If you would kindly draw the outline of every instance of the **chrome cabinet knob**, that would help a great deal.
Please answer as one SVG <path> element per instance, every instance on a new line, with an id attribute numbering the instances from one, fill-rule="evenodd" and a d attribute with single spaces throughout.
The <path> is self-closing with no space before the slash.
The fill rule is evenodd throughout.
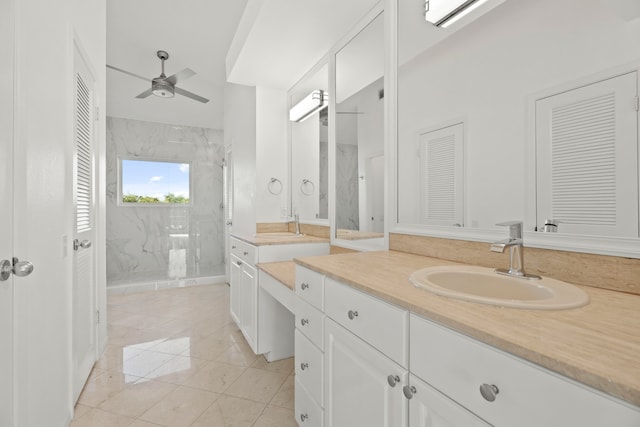
<path id="1" fill-rule="evenodd" d="M 309 285 L 308 284 L 303 282 L 301 285 L 301 289 L 304 290 L 308 289 L 309 287 Z"/>
<path id="2" fill-rule="evenodd" d="M 302 414 L 300 414 L 300 418 L 301 422 L 305 422 L 308 418 L 308 414 L 304 413 Z"/>
<path id="3" fill-rule="evenodd" d="M 398 375 L 389 375 L 387 378 L 388 383 L 391 387 L 395 387 L 397 383 L 401 382 L 400 381 L 400 379 Z"/>
<path id="4" fill-rule="evenodd" d="M 302 326 L 304 326 L 308 324 L 309 324 L 309 320 L 307 319 L 302 318 L 300 322 Z"/>
<path id="5" fill-rule="evenodd" d="M 493 402 L 496 398 L 496 397 L 499 392 L 499 390 L 497 386 L 492 384 L 485 384 L 487 383 L 480 385 L 480 392 L 482 396 L 485 400 L 489 402 Z"/>
<path id="6" fill-rule="evenodd" d="M 243 252 L 244 256 L 247 256 L 249 254 L 247 253 L 249 252 L 245 251 Z"/>
<path id="7" fill-rule="evenodd" d="M 353 320 L 354 318 L 358 317 L 358 311 L 349 310 L 348 312 L 348 316 L 350 320 Z"/>
<path id="8" fill-rule="evenodd" d="M 300 364 L 301 371 L 302 369 L 303 371 L 309 367 L 309 364 L 306 362 L 304 362 Z"/>
<path id="9" fill-rule="evenodd" d="M 233 244 L 231 248 L 233 249 L 236 249 L 236 246 L 234 245 Z"/>
<path id="10" fill-rule="evenodd" d="M 407 385 L 403 387 L 403 393 L 406 398 L 410 400 L 417 391 L 415 387 Z"/>

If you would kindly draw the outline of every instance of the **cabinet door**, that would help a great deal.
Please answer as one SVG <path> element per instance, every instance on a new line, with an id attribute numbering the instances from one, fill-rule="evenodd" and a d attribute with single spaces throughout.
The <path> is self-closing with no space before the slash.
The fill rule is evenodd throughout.
<path id="1" fill-rule="evenodd" d="M 414 376 L 410 374 L 410 382 L 408 396 L 411 396 L 409 400 L 409 423 L 411 427 L 488 427 L 489 425 L 464 408 L 440 393 L 426 383 Z"/>
<path id="2" fill-rule="evenodd" d="M 325 319 L 325 393 L 325 427 L 363 426 L 372 427 L 407 427 L 407 401 L 402 394 L 402 385 L 407 383 L 408 372 L 371 346 L 328 318 Z M 392 387 L 389 383 L 396 383 Z"/>
<path id="3" fill-rule="evenodd" d="M 257 276 L 257 272 L 255 268 L 245 263 L 242 265 L 241 284 L 241 315 L 240 319 L 241 323 L 241 329 L 248 343 L 254 352 L 257 352 L 257 303 L 258 297 Z"/>
<path id="4" fill-rule="evenodd" d="M 230 257 L 230 288 L 230 312 L 231 316 L 237 325 L 241 328 L 241 323 L 240 319 L 241 315 L 241 305 L 242 297 L 241 292 L 242 270 L 242 261 L 235 255 L 231 254 Z"/>

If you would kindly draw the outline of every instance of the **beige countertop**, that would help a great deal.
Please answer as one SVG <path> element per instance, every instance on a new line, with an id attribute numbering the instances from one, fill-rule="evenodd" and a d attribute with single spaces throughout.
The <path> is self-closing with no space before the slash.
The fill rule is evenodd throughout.
<path id="1" fill-rule="evenodd" d="M 539 311 L 503 308 L 442 297 L 414 287 L 408 278 L 413 271 L 426 267 L 456 263 L 445 260 L 392 251 L 382 251 L 309 257 L 294 260 L 299 264 L 440 323 L 476 339 L 640 407 L 640 296 L 590 287 L 580 287 L 590 295 L 590 303 L 584 307 L 560 311 Z"/>
<path id="2" fill-rule="evenodd" d="M 261 270 L 262 270 L 292 290 L 295 288 L 295 263 L 292 261 L 281 261 L 279 262 L 260 263 L 256 266 Z"/>
<path id="3" fill-rule="evenodd" d="M 310 235 L 296 235 L 295 233 L 287 232 L 272 232 L 268 233 L 257 233 L 251 236 L 232 235 L 232 237 L 239 239 L 256 246 L 267 245 L 275 245 L 301 243 L 329 243 L 330 240 Z"/>

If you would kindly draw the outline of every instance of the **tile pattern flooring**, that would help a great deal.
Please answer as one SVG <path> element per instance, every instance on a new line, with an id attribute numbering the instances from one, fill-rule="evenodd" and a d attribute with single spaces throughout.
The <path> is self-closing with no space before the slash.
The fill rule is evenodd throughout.
<path id="1" fill-rule="evenodd" d="M 151 427 L 156 426 L 175 427 L 276 426 L 281 427 L 296 426 L 293 410 L 294 394 L 294 366 L 292 358 L 271 363 L 253 353 L 239 330 L 229 316 L 229 290 L 227 284 L 219 284 L 139 293 L 128 295 L 112 295 L 108 297 L 108 345 L 103 356 L 96 364 L 76 406 L 75 417 L 70 427 Z"/>

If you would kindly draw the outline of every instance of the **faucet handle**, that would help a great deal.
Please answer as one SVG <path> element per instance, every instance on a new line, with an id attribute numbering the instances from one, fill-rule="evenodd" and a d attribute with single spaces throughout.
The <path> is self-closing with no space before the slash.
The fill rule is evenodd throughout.
<path id="1" fill-rule="evenodd" d="M 498 226 L 509 226 L 510 236 L 508 236 L 512 239 L 522 239 L 522 234 L 523 222 L 521 221 L 505 221 L 507 222 L 502 222 L 495 224 Z"/>

